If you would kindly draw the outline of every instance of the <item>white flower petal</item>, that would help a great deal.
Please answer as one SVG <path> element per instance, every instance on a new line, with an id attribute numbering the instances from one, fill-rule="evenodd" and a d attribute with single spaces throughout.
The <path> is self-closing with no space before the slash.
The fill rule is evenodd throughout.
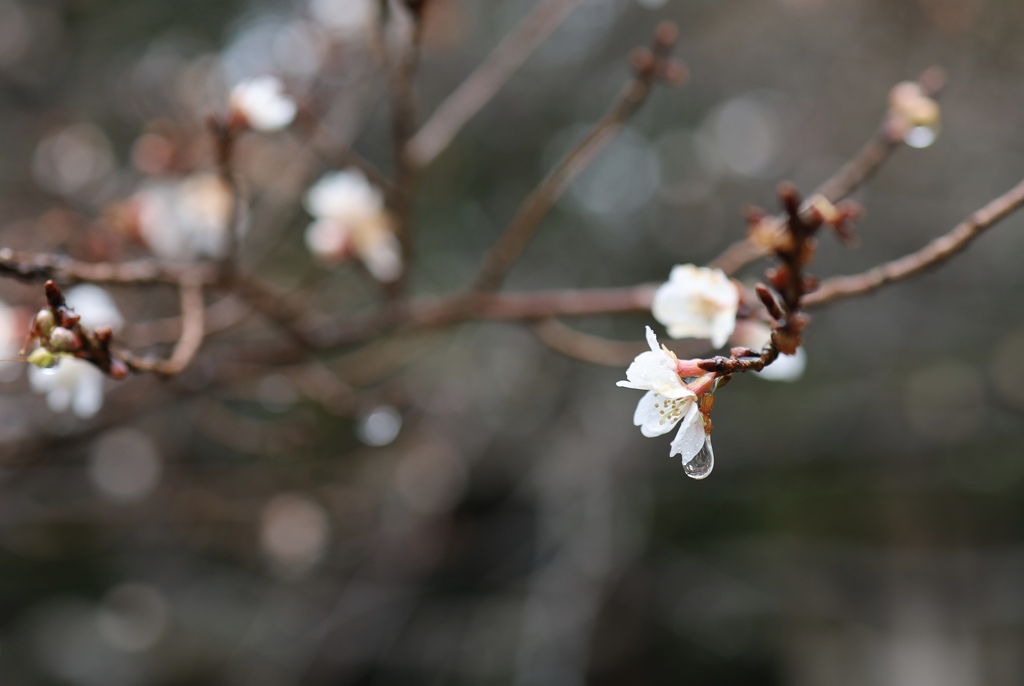
<path id="1" fill-rule="evenodd" d="M 73 391 L 71 402 L 71 409 L 76 416 L 85 419 L 90 418 L 97 414 L 103 405 L 104 393 L 103 389 L 104 379 L 103 373 L 91 365 L 89 365 L 91 371 L 84 371 Z"/>
<path id="2" fill-rule="evenodd" d="M 304 206 L 311 215 L 318 218 L 331 218 L 357 222 L 380 214 L 384 208 L 384 201 L 382 192 L 373 186 L 359 170 L 348 169 L 326 175 L 308 190 L 304 199 Z"/>
<path id="3" fill-rule="evenodd" d="M 630 365 L 626 372 L 627 380 L 617 382 L 618 386 L 642 390 L 655 391 L 669 398 L 680 398 L 694 394 L 684 384 L 676 372 L 676 364 L 672 356 L 663 351 L 655 352 L 651 351 L 639 354 Z"/>
<path id="4" fill-rule="evenodd" d="M 781 355 L 772 363 L 756 374 L 760 378 L 775 381 L 795 381 L 803 375 L 806 367 L 807 357 L 803 348 L 798 348 L 794 355 Z"/>
<path id="5" fill-rule="evenodd" d="M 80 316 L 82 325 L 91 329 L 102 327 L 108 327 L 115 331 L 119 330 L 122 326 L 124 321 L 120 312 L 113 300 L 106 291 L 99 287 L 91 284 L 82 284 L 69 289 L 65 294 L 66 304 Z"/>
<path id="6" fill-rule="evenodd" d="M 714 348 L 719 348 L 725 345 L 735 328 L 736 322 L 736 317 L 735 310 L 726 310 L 719 313 L 714 319 L 711 328 L 711 343 Z"/>
<path id="7" fill-rule="evenodd" d="M 646 327 L 646 339 L 652 350 L 639 354 L 630 365 L 626 372 L 627 380 L 617 382 L 617 386 L 642 390 L 655 391 L 669 398 L 680 398 L 694 395 L 691 391 L 685 387 L 676 370 L 677 361 L 674 355 L 661 348 L 652 328 Z"/>
<path id="8" fill-rule="evenodd" d="M 656 437 L 669 432 L 675 427 L 679 420 L 679 413 L 672 414 L 672 408 L 679 405 L 680 401 L 673 401 L 651 390 L 641 398 L 634 413 L 633 421 L 634 425 L 640 427 L 642 434 L 646 437 Z M 681 401 L 683 405 L 693 404 L 691 400 L 685 399 Z M 678 410 L 684 410 L 680 406 Z"/>
<path id="9" fill-rule="evenodd" d="M 704 420 L 697 407 L 697 403 L 693 403 L 688 410 L 682 421 L 679 431 L 671 444 L 670 456 L 681 455 L 683 465 L 687 464 L 703 447 L 705 439 Z"/>
<path id="10" fill-rule="evenodd" d="M 284 93 L 284 87 L 280 80 L 272 76 L 261 76 L 240 83 L 233 88 L 230 97 L 230 106 L 242 115 L 252 128 L 259 131 L 272 131 L 287 127 L 293 120 L 297 111 L 296 103 Z"/>
<path id="11" fill-rule="evenodd" d="M 96 414 L 102 405 L 104 377 L 103 373 L 91 363 L 76 358 L 62 357 L 57 367 L 51 369 L 29 368 L 29 383 L 35 391 L 46 394 L 48 407 L 55 412 L 63 412 L 70 408 L 80 417 L 87 418 Z"/>
<path id="12" fill-rule="evenodd" d="M 657 288 L 652 304 L 652 315 L 667 328 L 669 335 L 675 338 L 697 338 L 710 339 L 716 348 L 722 346 L 733 330 L 739 301 L 739 290 L 721 270 L 697 267 L 693 265 L 677 265 L 671 272 L 669 281 Z"/>
<path id="13" fill-rule="evenodd" d="M 371 232 L 363 231 L 356 234 L 356 249 L 363 263 L 374 278 L 385 283 L 390 283 L 398 279 L 402 272 L 402 264 L 401 247 L 395 235 L 387 227 L 383 227 L 378 230 Z"/>
<path id="14" fill-rule="evenodd" d="M 645 337 L 652 352 L 660 352 L 661 347 L 654 331 L 650 326 L 645 326 Z"/>
<path id="15" fill-rule="evenodd" d="M 351 232 L 345 222 L 325 218 L 316 220 L 307 227 L 305 234 L 305 243 L 312 254 L 318 258 L 331 261 L 339 260 L 343 257 L 351 236 Z"/>

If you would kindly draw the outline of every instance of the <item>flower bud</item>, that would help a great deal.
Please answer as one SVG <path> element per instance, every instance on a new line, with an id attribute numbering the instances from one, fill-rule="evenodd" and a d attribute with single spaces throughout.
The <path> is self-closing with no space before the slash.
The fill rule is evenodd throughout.
<path id="1" fill-rule="evenodd" d="M 38 312 L 35 317 L 34 322 L 35 331 L 43 337 L 48 337 L 52 331 L 55 325 L 55 321 L 53 313 L 47 309 L 43 309 Z"/>
<path id="2" fill-rule="evenodd" d="M 81 346 L 77 336 L 71 330 L 64 327 L 55 327 L 49 335 L 49 347 L 56 352 L 71 352 Z"/>
<path id="3" fill-rule="evenodd" d="M 59 357 L 48 350 L 40 347 L 36 349 L 28 355 L 27 362 L 35 366 L 46 369 L 55 367 L 58 363 Z"/>

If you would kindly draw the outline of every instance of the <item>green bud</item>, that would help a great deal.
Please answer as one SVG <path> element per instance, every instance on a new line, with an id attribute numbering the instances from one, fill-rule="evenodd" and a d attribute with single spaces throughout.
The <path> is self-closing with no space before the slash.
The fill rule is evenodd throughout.
<path id="1" fill-rule="evenodd" d="M 48 350 L 40 347 L 31 352 L 27 358 L 28 363 L 38 367 L 46 369 L 55 367 L 59 361 L 59 357 Z"/>

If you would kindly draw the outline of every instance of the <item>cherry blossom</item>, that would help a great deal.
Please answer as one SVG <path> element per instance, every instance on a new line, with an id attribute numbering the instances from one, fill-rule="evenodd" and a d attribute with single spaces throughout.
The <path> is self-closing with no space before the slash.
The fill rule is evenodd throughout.
<path id="1" fill-rule="evenodd" d="M 21 327 L 17 311 L 0 301 L 0 381 L 9 381 L 14 379 L 18 374 L 21 365 L 14 359 L 18 354 L 21 343 L 24 338 L 24 331 Z"/>
<path id="2" fill-rule="evenodd" d="M 373 277 L 383 282 L 392 282 L 399 278 L 403 269 L 400 245 L 393 231 L 392 220 L 385 208 L 383 195 L 380 190 L 371 185 L 362 173 L 354 168 L 325 175 L 307 192 L 304 203 L 307 210 L 315 219 L 306 230 L 306 243 L 312 253 L 328 264 L 337 264 L 355 255 L 364 264 Z"/>
<path id="3" fill-rule="evenodd" d="M 136 226 L 139 236 L 157 257 L 170 260 L 193 260 L 199 257 L 218 258 L 223 256 L 228 246 L 228 228 L 232 206 L 232 193 L 217 175 L 203 172 L 182 179 L 154 181 L 146 185 L 133 196 L 131 204 L 135 211 Z"/>
<path id="4" fill-rule="evenodd" d="M 284 86 L 280 80 L 272 76 L 261 76 L 238 83 L 232 90 L 230 96 L 230 107 L 233 113 L 240 118 L 252 129 L 265 132 L 278 130 L 286 127 L 294 120 L 297 110 L 295 102 L 284 93 Z"/>
<path id="5" fill-rule="evenodd" d="M 722 270 L 698 267 L 691 265 L 676 265 L 672 270 L 669 280 L 657 289 L 652 304 L 652 315 L 666 327 L 669 335 L 674 338 L 690 338 L 709 339 L 716 349 L 724 345 L 735 327 L 739 296 L 738 288 Z"/>
<path id="6" fill-rule="evenodd" d="M 677 424 L 681 426 L 671 445 L 670 456 L 681 455 L 684 466 L 701 452 L 707 442 L 710 451 L 710 445 L 705 432 L 705 422 L 697 404 L 698 394 L 685 383 L 680 374 L 690 375 L 704 374 L 693 361 L 679 361 L 673 353 L 660 345 L 651 327 L 646 328 L 646 337 L 651 350 L 638 355 L 626 371 L 627 380 L 617 382 L 617 386 L 648 391 L 640 400 L 634 413 L 633 422 L 645 437 L 654 437 L 669 433 Z"/>

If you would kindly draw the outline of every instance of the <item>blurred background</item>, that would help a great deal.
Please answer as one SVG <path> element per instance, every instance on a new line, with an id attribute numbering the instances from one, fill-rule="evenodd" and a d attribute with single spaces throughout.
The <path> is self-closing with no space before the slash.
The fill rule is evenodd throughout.
<path id="1" fill-rule="evenodd" d="M 107 384 L 104 408 L 90 419 L 52 411 L 17 363 L 0 368 L 0 680 L 13 686 L 46 685 L 590 684 L 999 685 L 1024 683 L 1024 269 L 1024 216 L 1016 216 L 936 273 L 813 313 L 805 378 L 790 384 L 740 377 L 719 395 L 714 417 L 717 469 L 705 482 L 687 479 L 664 439 L 644 439 L 629 421 L 639 395 L 613 386 L 624 371 L 566 359 L 514 324 L 475 324 L 353 350 L 225 384 L 211 382 L 239 342 L 276 334 L 255 322 L 210 337 L 189 372 L 168 383 L 145 376 Z M 892 85 L 938 63 L 948 71 L 941 133 L 930 147 L 902 150 L 856 198 L 867 209 L 855 250 L 823 238 L 815 274 L 852 273 L 917 248 L 1024 177 L 1024 5 L 1008 0 L 586 0 L 424 173 L 416 208 L 419 260 L 410 273 L 417 293 L 447 293 L 464 286 L 524 195 L 608 105 L 629 76 L 627 56 L 663 18 L 677 21 L 691 80 L 682 88 L 662 88 L 558 204 L 509 278 L 508 289 L 621 286 L 665 279 L 673 263 L 705 263 L 743 233 L 742 206 L 772 207 L 776 182 L 787 178 L 809 192 L 875 132 Z M 211 167 L 201 118 L 224 107 L 227 87 L 247 76 L 278 73 L 294 94 L 328 103 L 323 122 L 330 135 L 386 169 L 391 158 L 383 43 L 371 39 L 351 1 L 0 0 L 0 245 L 95 260 L 132 258 L 146 252 L 113 225 L 111 210 L 150 180 Z M 338 165 L 297 128 L 243 141 L 238 163 L 255 196 L 243 264 L 283 292 L 310 287 L 309 307 L 328 314 L 361 307 L 377 296 L 357 270 L 311 266 L 301 235 L 309 219 L 297 199 L 317 174 Z M 534 0 L 430 0 L 418 94 L 421 111 L 428 114 L 535 5 Z M 147 323 L 177 314 L 173 290 L 110 288 L 127 323 L 125 341 L 149 342 Z M 640 342 L 648 315 L 573 321 L 582 331 Z M 42 305 L 41 287 L 3 280 L 0 295 L 14 316 Z"/>

